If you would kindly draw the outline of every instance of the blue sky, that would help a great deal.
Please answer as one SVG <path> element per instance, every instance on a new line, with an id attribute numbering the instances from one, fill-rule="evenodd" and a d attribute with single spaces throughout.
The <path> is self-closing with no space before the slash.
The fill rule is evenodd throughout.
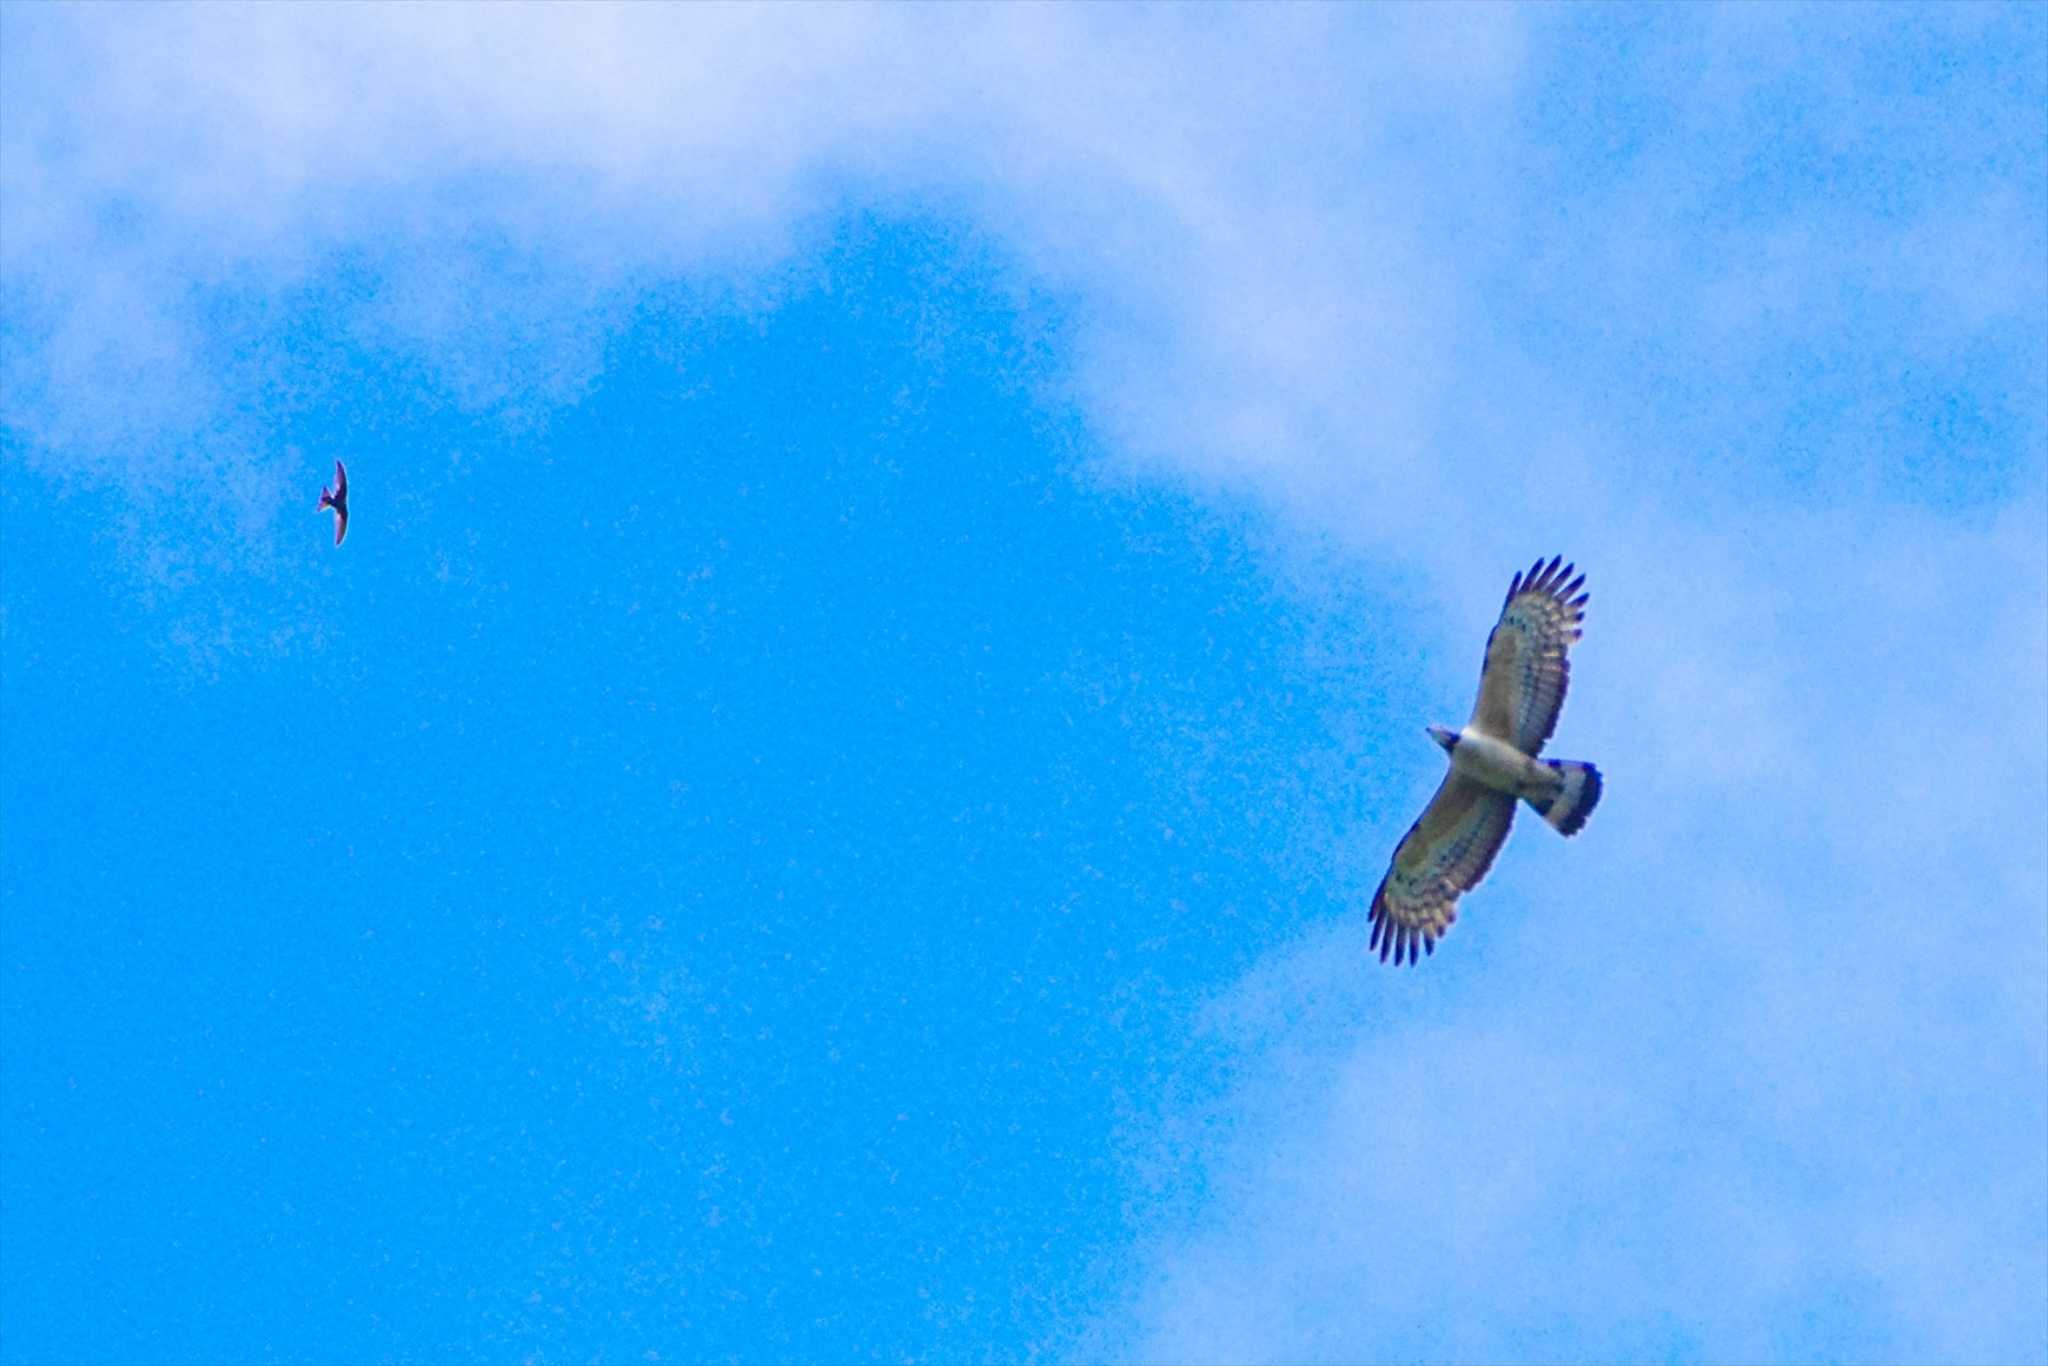
<path id="1" fill-rule="evenodd" d="M 0 1360 L 2036 1361 L 2048 1354 L 2048 60 L 2041 8 L 8 8 L 0 29 Z M 1434 958 L 1405 973 L 1366 959 L 1366 901 L 1442 766 L 1421 727 L 1464 718 L 1484 634 L 1513 570 L 1555 550 L 1579 560 L 1595 594 L 1555 752 L 1600 762 L 1608 795 L 1569 845 L 1527 822 Z M 349 462 L 354 517 L 339 551 L 313 504 L 336 456 Z"/>

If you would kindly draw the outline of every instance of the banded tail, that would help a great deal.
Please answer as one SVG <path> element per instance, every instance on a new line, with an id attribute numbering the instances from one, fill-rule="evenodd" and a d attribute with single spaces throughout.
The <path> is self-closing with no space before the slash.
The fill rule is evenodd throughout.
<path id="1" fill-rule="evenodd" d="M 1589 762 L 1548 760 L 1539 762 L 1562 779 L 1555 792 L 1541 798 L 1528 798 L 1530 805 L 1550 824 L 1568 838 L 1581 830 L 1602 795 L 1602 778 L 1597 768 Z"/>

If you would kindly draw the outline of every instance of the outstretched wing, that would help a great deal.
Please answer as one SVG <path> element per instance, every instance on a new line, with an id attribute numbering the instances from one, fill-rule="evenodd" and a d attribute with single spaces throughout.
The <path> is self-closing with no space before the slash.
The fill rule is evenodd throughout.
<path id="1" fill-rule="evenodd" d="M 335 463 L 336 473 L 336 483 L 334 497 L 336 502 L 345 502 L 347 494 L 347 475 L 343 464 L 338 458 Z"/>
<path id="2" fill-rule="evenodd" d="M 1394 859 L 1375 896 L 1371 911 L 1372 935 L 1370 943 L 1384 961 L 1391 955 L 1396 963 L 1416 961 L 1418 948 L 1433 953 L 1434 944 L 1456 918 L 1456 900 L 1485 876 L 1506 837 L 1514 815 L 1514 799 L 1452 771 L 1395 851 Z"/>
<path id="3" fill-rule="evenodd" d="M 335 542 L 336 547 L 341 544 L 346 532 L 348 523 L 348 512 L 345 504 L 337 502 L 331 505 L 336 513 Z"/>
<path id="4" fill-rule="evenodd" d="M 1569 682 L 1568 648 L 1581 637 L 1587 593 L 1578 593 L 1585 576 L 1572 577 L 1574 567 L 1555 557 L 1546 564 L 1540 560 L 1525 574 L 1515 575 L 1498 621 L 1488 640 L 1478 699 L 1469 725 L 1481 732 L 1507 741 L 1527 755 L 1536 756 L 1553 733 Z"/>

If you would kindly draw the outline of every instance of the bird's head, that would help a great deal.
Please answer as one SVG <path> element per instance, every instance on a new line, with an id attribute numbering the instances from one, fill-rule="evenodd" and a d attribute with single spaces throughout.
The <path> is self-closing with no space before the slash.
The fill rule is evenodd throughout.
<path id="1" fill-rule="evenodd" d="M 1458 733 L 1444 727 L 1436 725 L 1432 725 L 1425 728 L 1432 739 L 1449 753 L 1459 741 Z"/>

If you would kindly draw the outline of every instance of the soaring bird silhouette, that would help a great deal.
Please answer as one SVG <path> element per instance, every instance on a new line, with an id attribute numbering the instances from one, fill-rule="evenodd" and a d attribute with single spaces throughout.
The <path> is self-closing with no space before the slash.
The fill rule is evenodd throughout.
<path id="1" fill-rule="evenodd" d="M 332 509 L 336 515 L 335 534 L 335 546 L 341 545 L 347 529 L 349 513 L 347 504 L 348 490 L 346 470 L 338 459 L 335 463 L 335 486 L 331 491 L 324 487 L 317 510 Z"/>
<path id="2" fill-rule="evenodd" d="M 1415 962 L 1419 950 L 1433 954 L 1435 942 L 1457 917 L 1457 901 L 1486 875 L 1507 835 L 1519 801 L 1526 802 L 1565 837 L 1578 833 L 1602 795 L 1602 776 L 1591 762 L 1538 759 L 1558 720 L 1570 674 L 1568 650 L 1581 638 L 1585 604 L 1584 577 L 1556 556 L 1514 577 L 1486 649 L 1477 704 L 1462 732 L 1431 725 L 1428 732 L 1450 757 L 1450 769 L 1434 797 L 1400 844 L 1372 905 L 1370 946 L 1396 963 Z"/>

